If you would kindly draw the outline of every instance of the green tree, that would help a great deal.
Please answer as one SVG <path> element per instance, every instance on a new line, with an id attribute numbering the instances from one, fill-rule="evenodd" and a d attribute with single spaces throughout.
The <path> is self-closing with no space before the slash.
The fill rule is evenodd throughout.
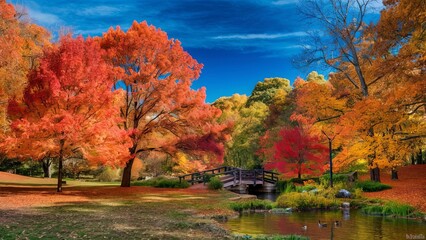
<path id="1" fill-rule="evenodd" d="M 268 106 L 273 102 L 274 98 L 277 94 L 281 94 L 286 93 L 286 94 L 291 91 L 291 86 L 289 80 L 284 78 L 274 77 L 276 78 L 265 78 L 263 82 L 258 82 L 253 90 L 251 95 L 246 102 L 248 107 L 257 102 L 261 102 Z"/>
<path id="2" fill-rule="evenodd" d="M 261 102 L 254 102 L 251 106 L 247 107 L 247 96 L 243 96 L 236 94 L 231 97 L 218 99 L 213 105 L 221 109 L 222 111 L 221 121 L 229 121 L 233 123 L 233 129 L 231 135 L 231 140 L 226 143 L 226 148 L 225 163 L 229 165 L 245 168 L 252 168 L 260 165 L 259 157 L 255 154 L 259 147 L 258 143 L 259 137 L 265 132 L 263 125 L 264 121 L 268 115 L 268 106 Z"/>

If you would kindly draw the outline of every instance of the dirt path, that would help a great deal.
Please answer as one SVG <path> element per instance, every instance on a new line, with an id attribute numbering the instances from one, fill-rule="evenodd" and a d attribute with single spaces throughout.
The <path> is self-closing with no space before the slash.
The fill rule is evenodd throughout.
<path id="1" fill-rule="evenodd" d="M 426 164 L 421 165 L 412 165 L 400 168 L 398 171 L 399 180 L 391 180 L 390 173 L 383 171 L 381 173 L 381 182 L 392 186 L 392 189 L 382 191 L 378 192 L 364 193 L 364 196 L 371 198 L 376 198 L 380 199 L 397 201 L 411 205 L 417 208 L 426 213 Z M 369 176 L 363 176 L 362 179 L 366 180 Z"/>

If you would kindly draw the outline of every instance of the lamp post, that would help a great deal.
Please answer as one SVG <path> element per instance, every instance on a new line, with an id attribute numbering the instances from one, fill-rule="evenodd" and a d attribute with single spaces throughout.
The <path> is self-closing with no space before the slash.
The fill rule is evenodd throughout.
<path id="1" fill-rule="evenodd" d="M 333 172 L 332 155 L 332 142 L 335 136 L 332 138 L 330 138 L 324 131 L 320 131 L 327 137 L 329 144 L 329 162 L 330 168 L 329 172 L 330 176 L 330 187 L 333 188 Z"/>

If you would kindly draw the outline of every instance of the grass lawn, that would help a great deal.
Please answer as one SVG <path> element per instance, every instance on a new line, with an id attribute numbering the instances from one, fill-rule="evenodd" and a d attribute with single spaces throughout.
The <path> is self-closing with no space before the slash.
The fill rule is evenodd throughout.
<path id="1" fill-rule="evenodd" d="M 65 187 L 63 193 L 55 193 L 55 186 L 26 186 L 18 181 L 16 186 L 0 183 L 0 239 L 230 239 L 234 238 L 215 220 L 236 214 L 228 208 L 228 199 L 236 195 L 226 191 L 212 191 L 201 189 L 163 189 L 147 187 L 139 187 L 123 188 L 116 186 L 101 186 L 97 183 L 90 185 Z"/>

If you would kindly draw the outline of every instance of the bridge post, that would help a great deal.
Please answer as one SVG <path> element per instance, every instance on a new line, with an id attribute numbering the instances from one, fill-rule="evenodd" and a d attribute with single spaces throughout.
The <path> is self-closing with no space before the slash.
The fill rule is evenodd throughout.
<path id="1" fill-rule="evenodd" d="M 242 180 L 241 167 L 239 170 L 239 184 L 241 184 Z"/>

